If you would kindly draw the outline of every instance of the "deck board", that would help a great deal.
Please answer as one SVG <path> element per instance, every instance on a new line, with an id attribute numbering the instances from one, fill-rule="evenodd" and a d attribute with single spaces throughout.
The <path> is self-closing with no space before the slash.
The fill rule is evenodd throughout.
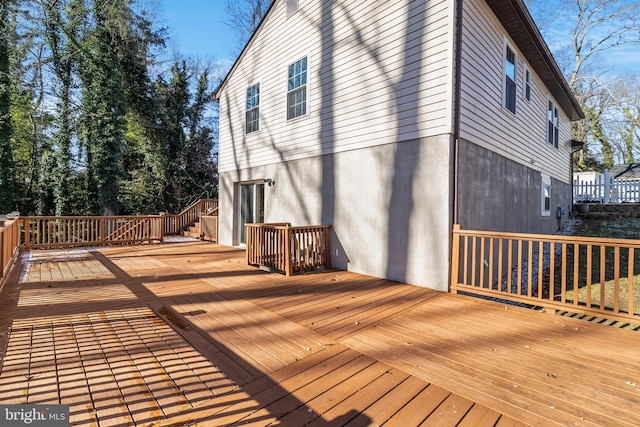
<path id="1" fill-rule="evenodd" d="M 61 251 L 34 251 L 21 255 L 21 263 L 0 294 L 4 308 L 0 314 L 0 403 L 68 403 L 73 425 L 270 425 L 385 425 L 389 426 L 438 425 L 481 426 L 565 425 L 594 426 L 640 425 L 640 334 L 559 316 L 553 316 L 346 272 L 326 271 L 287 277 L 246 266 L 243 251 L 208 243 L 188 241 L 178 243 Z"/>

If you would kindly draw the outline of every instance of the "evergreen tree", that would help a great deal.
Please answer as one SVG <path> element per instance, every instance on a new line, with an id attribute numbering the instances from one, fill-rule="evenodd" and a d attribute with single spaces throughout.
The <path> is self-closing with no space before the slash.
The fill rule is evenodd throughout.
<path id="1" fill-rule="evenodd" d="M 9 34 L 11 30 L 8 19 L 9 0 L 0 0 L 0 213 L 6 213 L 15 209 L 14 198 L 16 190 L 14 184 L 14 161 L 11 146 L 12 129 L 10 112 L 11 102 L 10 57 Z"/>
<path id="2" fill-rule="evenodd" d="M 37 0 L 30 2 L 0 0 L 2 15 L 2 37 L 0 41 L 0 135 L 0 213 L 18 208 L 25 214 L 65 214 L 156 213 L 160 211 L 177 211 L 198 197 L 211 197 L 215 191 L 214 124 L 209 122 L 211 105 L 207 73 L 193 73 L 186 62 L 180 62 L 152 83 L 149 74 L 154 62 L 153 52 L 156 47 L 163 48 L 163 33 L 154 29 L 153 23 L 143 11 L 136 11 L 136 0 Z M 14 7 L 7 14 L 7 5 L 11 1 Z"/>
<path id="3" fill-rule="evenodd" d="M 76 66 L 76 49 L 77 27 L 86 13 L 82 0 L 73 0 L 66 8 L 65 13 L 61 10 L 65 3 L 59 1 L 43 3 L 46 38 L 50 49 L 54 72 L 59 86 L 58 100 L 57 132 L 55 144 L 56 148 L 56 165 L 51 177 L 54 182 L 53 188 L 55 203 L 55 215 L 70 215 L 71 183 L 73 176 L 71 161 L 73 157 L 71 153 L 73 133 L 73 116 L 71 100 L 73 76 L 73 71 Z M 66 15 L 66 22 L 63 21 L 63 15 Z"/>

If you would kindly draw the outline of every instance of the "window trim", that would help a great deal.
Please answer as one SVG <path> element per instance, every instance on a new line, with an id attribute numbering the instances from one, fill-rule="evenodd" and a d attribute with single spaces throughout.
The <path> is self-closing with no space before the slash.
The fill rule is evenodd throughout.
<path id="1" fill-rule="evenodd" d="M 541 211 L 541 216 L 546 217 L 551 217 L 551 199 L 552 195 L 551 186 L 551 178 L 549 175 L 541 174 L 541 203 L 540 207 Z M 544 192 L 548 187 L 548 195 Z M 548 201 L 548 207 L 547 204 L 547 199 Z"/>
<path id="2" fill-rule="evenodd" d="M 503 67 L 502 86 L 502 108 L 510 112 L 511 114 L 516 115 L 517 109 L 517 77 L 518 55 L 516 50 L 507 40 L 504 36 L 503 41 L 502 63 Z M 513 54 L 513 78 L 509 76 L 507 67 L 508 57 L 508 53 L 510 50 Z M 509 82 L 513 84 L 513 110 L 510 108 L 508 96 L 509 92 L 508 87 Z"/>
<path id="3" fill-rule="evenodd" d="M 261 81 L 256 82 L 246 87 L 245 95 L 245 110 L 244 131 L 245 135 L 252 134 L 261 131 L 260 108 L 260 101 L 262 88 Z M 248 95 L 249 90 L 257 85 L 258 88 L 258 101 L 256 106 L 250 109 L 248 108 L 249 94 Z M 257 129 L 249 131 L 248 128 L 249 121 L 248 120 L 248 114 L 253 111 L 257 111 Z"/>
<path id="4" fill-rule="evenodd" d="M 310 66 L 310 58 L 308 54 L 304 54 L 288 64 L 286 68 L 286 99 L 285 103 L 286 107 L 285 112 L 285 117 L 287 122 L 292 121 L 306 117 L 309 115 L 309 94 L 310 72 L 309 74 Z M 289 68 L 306 58 L 305 83 L 295 87 L 291 90 L 289 90 Z M 296 116 L 290 117 L 289 112 L 289 98 L 292 93 L 296 91 L 301 91 L 300 88 L 304 88 L 304 113 Z"/>
<path id="5" fill-rule="evenodd" d="M 547 105 L 545 122 L 546 126 L 546 142 L 555 148 L 559 148 L 559 131 L 560 123 L 559 110 L 557 105 L 550 96 L 547 99 Z"/>

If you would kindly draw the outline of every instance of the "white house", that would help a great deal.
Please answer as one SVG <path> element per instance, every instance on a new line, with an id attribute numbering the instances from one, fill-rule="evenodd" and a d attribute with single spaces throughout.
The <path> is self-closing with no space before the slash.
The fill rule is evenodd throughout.
<path id="1" fill-rule="evenodd" d="M 358 0 L 350 1 L 276 0 L 216 92 L 220 105 L 220 220 L 219 239 L 222 244 L 243 245 L 245 222 L 290 222 L 295 225 L 332 224 L 332 266 L 442 290 L 448 289 L 451 226 L 459 222 L 463 228 L 529 232 L 555 232 L 559 225 L 556 208 L 568 209 L 571 203 L 571 122 L 584 116 L 521 0 Z"/>

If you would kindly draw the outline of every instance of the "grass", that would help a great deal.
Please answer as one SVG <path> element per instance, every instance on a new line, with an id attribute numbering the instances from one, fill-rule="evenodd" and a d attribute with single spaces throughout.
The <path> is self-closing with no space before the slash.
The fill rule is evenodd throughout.
<path id="1" fill-rule="evenodd" d="M 600 307 L 603 285 L 604 289 L 603 306 L 609 310 L 614 310 L 617 301 L 619 311 L 625 313 L 629 311 L 629 290 L 628 269 L 631 260 L 633 265 L 632 290 L 632 304 L 634 313 L 640 313 L 640 250 L 634 250 L 633 260 L 629 259 L 629 249 L 621 248 L 619 254 L 619 262 L 618 297 L 616 298 L 614 272 L 615 264 L 614 249 L 608 246 L 604 252 L 604 272 L 601 272 L 601 251 L 599 247 L 594 247 L 591 262 L 592 267 L 591 282 L 591 307 Z M 580 235 L 587 236 L 640 240 L 640 219 L 633 218 L 586 220 L 581 228 Z M 566 300 L 571 301 L 577 300 L 581 305 L 586 305 L 587 297 L 587 251 L 585 246 L 579 246 L 578 285 L 577 293 L 574 292 L 573 259 L 575 247 L 570 244 L 567 248 L 567 290 L 565 294 Z M 554 278 L 556 295 L 560 293 L 561 274 L 559 271 Z M 605 280 L 601 284 L 601 273 L 603 273 Z"/>

